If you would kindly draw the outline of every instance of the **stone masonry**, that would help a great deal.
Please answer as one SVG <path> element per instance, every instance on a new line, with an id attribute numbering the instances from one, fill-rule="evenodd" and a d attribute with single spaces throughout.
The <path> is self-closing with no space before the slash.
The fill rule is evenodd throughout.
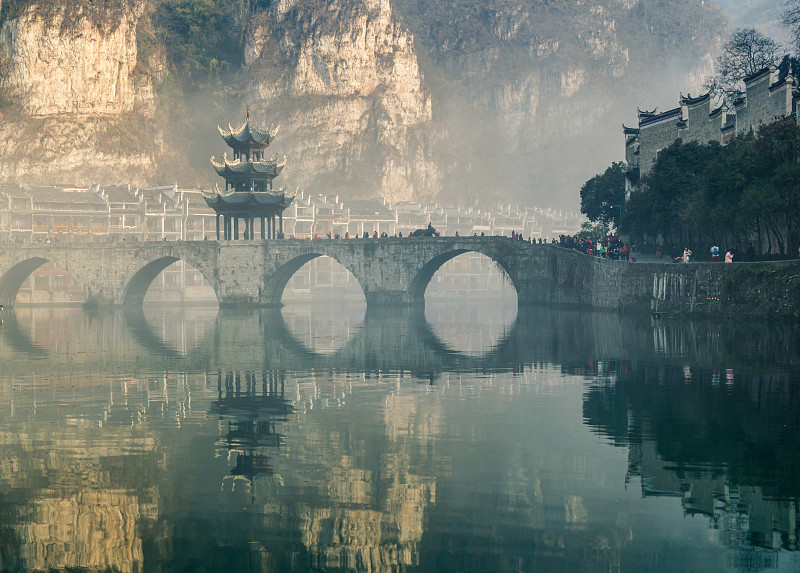
<path id="1" fill-rule="evenodd" d="M 774 263 L 739 263 L 645 264 L 601 259 L 552 245 L 533 244 L 504 237 L 449 237 L 330 240 L 294 240 L 230 243 L 211 241 L 183 242 L 119 243 L 86 246 L 12 245 L 0 252 L 0 305 L 12 306 L 18 289 L 33 270 L 50 260 L 66 270 L 83 288 L 87 302 L 131 306 L 141 305 L 149 286 L 158 274 L 175 261 L 184 260 L 202 273 L 214 289 L 221 306 L 251 305 L 280 306 L 283 290 L 293 274 L 307 262 L 319 256 L 329 256 L 347 268 L 361 285 L 369 307 L 388 305 L 424 306 L 425 289 L 436 271 L 450 259 L 467 252 L 479 252 L 495 261 L 516 289 L 519 305 L 541 304 L 608 309 L 626 309 L 665 312 L 721 312 L 774 313 L 793 316 L 800 312 L 800 263 L 793 261 Z"/>

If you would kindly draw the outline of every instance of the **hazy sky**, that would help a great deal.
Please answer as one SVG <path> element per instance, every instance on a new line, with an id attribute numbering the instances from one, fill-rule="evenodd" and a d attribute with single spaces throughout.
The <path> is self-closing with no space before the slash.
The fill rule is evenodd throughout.
<path id="1" fill-rule="evenodd" d="M 778 41 L 787 44 L 789 39 L 779 21 L 781 15 L 785 7 L 785 0 L 717 0 L 717 4 L 719 4 L 729 19 L 731 28 L 742 27 L 754 27 Z"/>

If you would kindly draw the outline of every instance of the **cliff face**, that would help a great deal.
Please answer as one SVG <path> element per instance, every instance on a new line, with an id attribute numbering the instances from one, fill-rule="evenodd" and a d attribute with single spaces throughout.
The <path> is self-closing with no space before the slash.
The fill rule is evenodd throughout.
<path id="1" fill-rule="evenodd" d="M 446 136 L 437 150 L 441 162 L 460 166 L 444 176 L 443 192 L 453 197 L 466 193 L 476 198 L 492 191 L 501 196 L 514 196 L 530 204 L 535 197 L 543 204 L 565 205 L 564 192 L 577 204 L 577 190 L 583 182 L 618 158 L 621 142 L 620 123 L 630 118 L 637 106 L 663 105 L 658 94 L 668 90 L 668 106 L 677 102 L 677 91 L 697 91 L 705 71 L 698 73 L 716 47 L 723 22 L 718 10 L 708 3 L 685 0 L 644 2 L 619 0 L 505 2 L 490 0 L 478 3 L 461 0 L 397 0 L 398 9 L 419 46 L 427 85 L 433 95 L 435 115 L 446 127 Z"/>
<path id="2" fill-rule="evenodd" d="M 88 15 L 71 15 L 66 6 L 47 15 L 38 10 L 34 5 L 23 11 L 17 18 L 5 21 L 0 32 L 0 55 L 4 68 L 2 83 L 6 98 L 13 101 L 29 115 L 42 116 L 67 113 L 88 115 L 117 114 L 133 111 L 137 93 L 133 74 L 137 59 L 135 28 L 144 6 L 144 0 L 131 3 L 117 21 L 99 27 Z"/>
<path id="3" fill-rule="evenodd" d="M 136 25 L 144 7 L 144 0 L 130 0 L 100 21 L 87 9 L 66 3 L 32 4 L 3 21 L 0 30 L 0 87 L 2 91 L 0 131 L 0 178 L 32 183 L 89 182 L 111 183 L 125 178 L 143 184 L 154 175 L 154 154 L 160 138 L 152 135 L 152 125 L 148 125 L 154 106 L 152 85 L 148 76 L 137 73 Z"/>
<path id="4" fill-rule="evenodd" d="M 144 20 L 152 24 L 151 14 L 174 15 L 174 5 L 191 5 L 191 0 L 113 0 L 113 15 L 101 16 L 93 2 L 36 1 L 20 10 L 3 7 L 0 34 L 0 112 L 0 178 L 34 182 L 162 183 L 179 173 L 181 184 L 213 185 L 216 178 L 206 158 L 223 150 L 214 124 L 239 121 L 247 103 L 260 122 L 281 124 L 282 131 L 273 148 L 290 159 L 281 183 L 311 192 L 357 197 L 385 196 L 392 201 L 446 197 L 465 203 L 478 199 L 515 197 L 527 203 L 576 205 L 579 185 L 623 153 L 619 125 L 636 106 L 662 105 L 654 95 L 667 88 L 672 99 L 678 91 L 698 91 L 691 81 L 676 82 L 709 60 L 723 26 L 719 12 L 703 0 L 654 0 L 645 6 L 634 0 L 591 0 L 580 3 L 557 0 L 335 0 L 322 4 L 299 0 L 252 1 L 250 10 L 236 8 L 227 42 L 234 53 L 232 68 L 209 56 L 207 71 L 194 68 L 187 73 L 213 75 L 214 68 L 228 70 L 218 80 L 181 92 L 182 65 L 156 46 L 146 57 L 136 51 Z M 176 102 L 181 102 L 185 135 L 175 129 Z M 166 143 L 158 126 L 172 122 Z M 233 0 L 214 4 L 234 10 Z M 150 32 L 150 43 L 166 35 Z M 185 51 L 207 49 L 200 44 Z"/>
<path id="5" fill-rule="evenodd" d="M 389 0 L 371 0 L 328 3 L 325 8 L 295 0 L 281 0 L 253 19 L 245 48 L 245 62 L 250 71 L 249 99 L 282 125 L 281 147 L 291 159 L 288 179 L 306 189 L 368 197 L 380 194 L 393 201 L 433 195 L 438 188 L 440 173 L 429 152 L 433 133 L 431 96 L 424 87 L 413 37 L 398 21 Z"/>

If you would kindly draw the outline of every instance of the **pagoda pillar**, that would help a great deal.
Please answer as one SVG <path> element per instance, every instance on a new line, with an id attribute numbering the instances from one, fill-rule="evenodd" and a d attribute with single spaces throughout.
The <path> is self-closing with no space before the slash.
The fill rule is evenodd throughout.
<path id="1" fill-rule="evenodd" d="M 265 236 L 265 219 L 264 217 L 260 217 L 260 222 L 261 238 L 263 241 L 266 237 Z"/>
<path id="2" fill-rule="evenodd" d="M 282 239 L 283 237 L 284 231 L 283 224 L 283 220 L 282 211 L 279 215 L 279 221 L 280 229 L 279 231 L 280 235 L 279 235 Z"/>
<path id="3" fill-rule="evenodd" d="M 250 240 L 252 237 L 252 221 L 251 217 L 247 216 L 249 217 L 245 217 L 245 240 Z"/>
<path id="4" fill-rule="evenodd" d="M 218 242 L 220 239 L 220 215 L 218 212 L 216 215 L 216 238 Z"/>
<path id="5" fill-rule="evenodd" d="M 239 236 L 239 218 L 235 216 L 233 218 L 233 240 L 238 240 Z"/>

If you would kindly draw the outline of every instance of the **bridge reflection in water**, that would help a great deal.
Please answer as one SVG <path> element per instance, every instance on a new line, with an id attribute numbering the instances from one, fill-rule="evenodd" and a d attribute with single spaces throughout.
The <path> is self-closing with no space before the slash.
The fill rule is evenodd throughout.
<path id="1" fill-rule="evenodd" d="M 525 352 L 537 353 L 521 339 L 531 336 L 525 325 L 530 314 L 524 310 L 512 324 L 497 328 L 498 339 L 487 341 L 479 330 L 463 333 L 465 338 L 477 334 L 483 350 L 465 352 L 453 349 L 441 340 L 425 317 L 424 308 L 368 308 L 362 321 L 352 319 L 349 328 L 351 335 L 344 345 L 330 353 L 317 351 L 295 336 L 286 320 L 286 313 L 278 309 L 220 309 L 215 318 L 206 313 L 202 315 L 204 336 L 192 347 L 179 348 L 163 336 L 141 308 L 128 308 L 123 311 L 98 311 L 86 315 L 86 321 L 102 322 L 105 329 L 119 329 L 122 325 L 136 344 L 110 356 L 103 353 L 112 332 L 97 338 L 78 337 L 72 342 L 87 345 L 74 354 L 52 351 L 34 340 L 21 328 L 14 311 L 5 315 L 0 331 L 7 350 L 13 350 L 15 354 L 7 356 L 7 364 L 14 364 L 20 374 L 33 367 L 19 357 L 44 359 L 46 364 L 37 364 L 35 370 L 58 369 L 60 360 L 73 365 L 78 361 L 101 370 L 123 371 L 145 361 L 153 368 L 205 371 L 250 365 L 266 371 L 278 367 L 286 371 L 303 371 L 308 369 L 365 372 L 409 372 L 424 378 L 434 378 L 444 371 L 507 371 L 517 369 L 526 359 Z"/>
<path id="2" fill-rule="evenodd" d="M 720 563 L 749 571 L 784 566 L 796 561 L 800 455 L 800 336 L 795 328 L 748 325 L 747 341 L 738 323 L 654 321 L 611 314 L 554 311 L 523 308 L 497 339 L 477 353 L 455 351 L 419 311 L 370 311 L 350 322 L 351 337 L 341 347 L 321 352 L 292 329 L 291 317 L 276 311 L 202 313 L 156 321 L 145 312 L 69 312 L 70 320 L 41 320 L 33 330 L 23 314 L 6 313 L 0 326 L 0 424 L 5 523 L 4 562 L 36 568 L 101 567 L 102 561 L 88 550 L 76 559 L 76 542 L 104 527 L 106 555 L 117 555 L 113 568 L 132 571 L 169 563 L 182 568 L 405 570 L 433 562 L 439 570 L 507 570 L 509 556 L 566 570 L 603 571 L 626 568 L 655 553 L 688 570 L 717 570 Z M 688 530 L 668 534 L 669 544 L 653 545 L 655 520 Z M 645 501 L 675 497 L 662 513 Z M 590 429 L 596 438 L 570 446 L 582 429 Z M 196 334 L 178 337 L 169 331 L 175 323 Z M 686 546 L 674 539 L 706 531 Z M 604 467 L 602 458 L 622 461 L 623 468 Z M 577 395 L 577 403 L 554 400 L 562 393 Z M 575 415 L 577 428 L 564 422 Z"/>

